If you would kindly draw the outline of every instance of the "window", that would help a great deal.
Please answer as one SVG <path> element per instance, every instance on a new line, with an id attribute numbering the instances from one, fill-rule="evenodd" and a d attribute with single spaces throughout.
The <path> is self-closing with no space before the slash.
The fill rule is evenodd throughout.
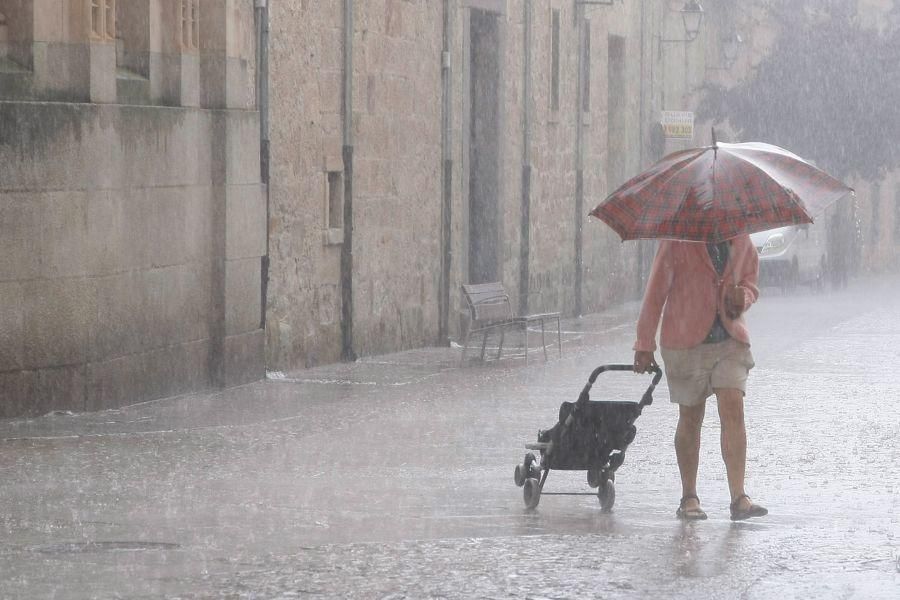
<path id="1" fill-rule="evenodd" d="M 585 20 L 583 33 L 584 37 L 582 49 L 583 53 L 582 106 L 583 113 L 590 113 L 591 95 L 591 24 L 589 20 Z"/>
<path id="2" fill-rule="evenodd" d="M 343 171 L 329 170 L 326 173 L 325 222 L 324 241 L 325 245 L 338 245 L 343 243 L 344 239 L 343 219 L 344 199 Z"/>
<path id="3" fill-rule="evenodd" d="M 181 0 L 181 42 L 183 50 L 194 50 L 198 49 L 199 43 L 199 0 Z"/>
<path id="4" fill-rule="evenodd" d="M 551 91 L 550 89 L 551 110 L 555 111 L 559 111 L 560 73 L 560 9 L 553 9 L 551 15 Z"/>
<path id="5" fill-rule="evenodd" d="M 115 10 L 116 0 L 89 0 L 90 6 L 90 15 L 91 37 L 96 40 L 110 41 L 115 39 Z"/>

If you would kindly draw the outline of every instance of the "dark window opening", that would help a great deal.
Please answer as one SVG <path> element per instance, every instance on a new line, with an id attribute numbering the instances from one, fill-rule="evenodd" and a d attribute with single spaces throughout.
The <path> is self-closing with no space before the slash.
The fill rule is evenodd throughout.
<path id="1" fill-rule="evenodd" d="M 116 43 L 116 53 L 117 75 L 120 79 L 141 78 L 145 79 L 149 77 L 149 23 L 150 19 L 149 2 L 145 0 L 130 0 L 126 2 L 115 3 Z"/>
<path id="2" fill-rule="evenodd" d="M 894 243 L 900 245 L 900 188 L 898 188 L 895 193 L 894 206 Z"/>
<path id="3" fill-rule="evenodd" d="M 590 21 L 584 21 L 584 38 L 582 48 L 583 56 L 582 65 L 583 63 L 582 93 L 582 110 L 587 113 L 590 112 L 591 98 L 591 26 Z"/>
<path id="4" fill-rule="evenodd" d="M 555 111 L 559 111 L 560 81 L 560 9 L 552 9 L 551 38 L 551 110 Z"/>

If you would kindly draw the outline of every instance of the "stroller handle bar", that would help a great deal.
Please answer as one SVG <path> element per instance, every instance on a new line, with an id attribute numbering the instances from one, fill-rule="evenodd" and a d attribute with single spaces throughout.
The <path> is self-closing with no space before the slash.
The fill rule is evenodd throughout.
<path id="1" fill-rule="evenodd" d="M 577 403 L 582 404 L 588 401 L 589 397 L 589 392 L 593 384 L 601 373 L 608 371 L 625 371 L 634 372 L 634 366 L 627 364 L 611 364 L 598 366 L 591 374 L 586 385 L 579 396 Z M 653 403 L 652 394 L 662 377 L 662 370 L 657 366 L 648 367 L 648 373 L 653 374 L 653 378 L 647 390 L 644 394 L 640 402 L 640 406 L 647 406 Z"/>

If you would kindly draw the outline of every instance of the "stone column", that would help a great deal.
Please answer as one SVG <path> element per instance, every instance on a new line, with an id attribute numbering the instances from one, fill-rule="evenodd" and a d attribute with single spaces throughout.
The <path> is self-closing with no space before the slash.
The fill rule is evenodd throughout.
<path id="1" fill-rule="evenodd" d="M 200 4 L 200 105 L 211 109 L 212 131 L 212 232 L 211 265 L 212 273 L 210 326 L 212 342 L 210 369 L 214 382 L 221 386 L 237 385 L 264 376 L 264 337 L 262 327 L 262 295 L 261 260 L 265 252 L 266 210 L 260 175 L 259 146 L 259 114 L 245 109 L 253 106 L 253 82 L 248 79 L 248 60 L 246 40 L 240 36 L 252 22 L 252 4 L 223 0 L 202 0 Z"/>

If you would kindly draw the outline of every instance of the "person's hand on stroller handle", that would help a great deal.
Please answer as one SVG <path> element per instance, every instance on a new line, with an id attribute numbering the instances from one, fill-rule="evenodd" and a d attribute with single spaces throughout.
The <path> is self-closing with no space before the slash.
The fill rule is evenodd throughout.
<path id="1" fill-rule="evenodd" d="M 655 359 L 654 353 L 650 351 L 635 351 L 633 368 L 636 373 L 644 373 L 653 368 L 658 368 L 658 365 Z"/>

